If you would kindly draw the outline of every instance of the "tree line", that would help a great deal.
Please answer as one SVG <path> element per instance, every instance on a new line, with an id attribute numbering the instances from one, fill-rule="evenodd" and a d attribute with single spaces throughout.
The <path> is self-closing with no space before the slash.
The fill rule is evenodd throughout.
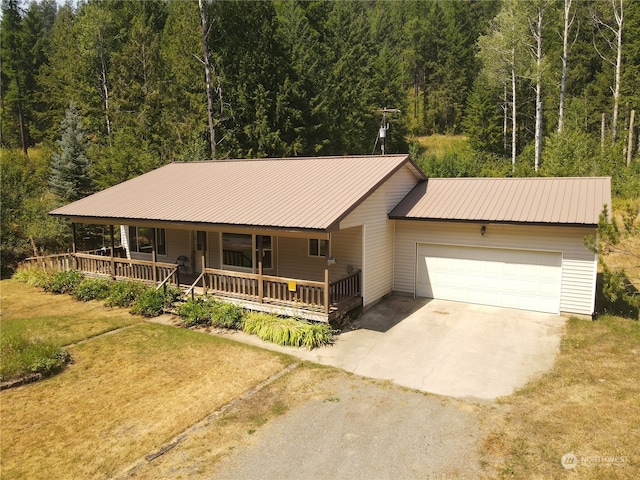
<path id="1" fill-rule="evenodd" d="M 3 0 L 0 27 L 0 141 L 2 148 L 2 241 L 48 245 L 41 230 L 59 233 L 55 228 L 31 228 L 26 215 L 36 217 L 52 205 L 116 184 L 174 160 L 345 154 L 370 154 L 376 150 L 381 107 L 398 108 L 402 112 L 390 115 L 386 142 L 387 152 L 412 152 L 430 175 L 613 175 L 616 195 L 637 196 L 640 186 L 637 155 L 640 141 L 633 114 L 640 106 L 640 1 L 608 0 L 357 1 L 251 1 L 90 0 L 58 6 L 54 0 Z M 471 149 L 440 159 L 419 152 L 414 137 L 435 134 L 466 134 Z M 11 181 L 29 187 L 19 192 Z"/>

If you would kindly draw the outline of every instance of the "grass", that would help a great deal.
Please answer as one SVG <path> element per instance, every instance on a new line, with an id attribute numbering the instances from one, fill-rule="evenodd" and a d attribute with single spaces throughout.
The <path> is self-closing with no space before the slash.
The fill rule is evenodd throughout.
<path id="1" fill-rule="evenodd" d="M 493 459 L 503 457 L 495 464 L 500 478 L 560 478 L 568 473 L 561 465 L 562 456 L 571 452 L 578 457 L 579 465 L 571 472 L 577 479 L 640 479 L 640 428 L 640 369 L 640 322 L 613 316 L 602 316 L 595 322 L 574 318 L 569 319 L 559 355 L 553 369 L 513 395 L 501 401 L 503 415 L 496 416 L 497 427 L 485 442 L 484 449 Z M 611 465 L 606 459 L 617 461 L 620 465 Z"/>
<path id="2" fill-rule="evenodd" d="M 8 336 L 26 334 L 30 337 L 37 337 L 54 344 L 63 346 L 113 330 L 142 322 L 142 318 L 131 315 L 120 309 L 105 309 L 102 301 L 78 302 L 65 295 L 44 294 L 41 289 L 13 280 L 3 280 L 0 284 L 0 300 L 2 311 L 0 336 Z"/>
<path id="3" fill-rule="evenodd" d="M 433 135 L 417 137 L 411 139 L 419 144 L 419 152 L 428 155 L 432 155 L 441 158 L 445 153 L 452 152 L 456 152 L 460 153 L 465 152 L 469 149 L 467 139 L 464 135 L 447 135 L 435 134 Z"/>
<path id="4" fill-rule="evenodd" d="M 178 448 L 171 450 L 153 462 L 145 464 L 141 469 L 135 472 L 135 478 L 149 480 L 168 477 L 197 479 L 216 478 L 215 466 L 223 459 L 237 448 L 242 448 L 251 441 L 258 429 L 272 420 L 311 399 L 319 399 L 335 395 L 332 385 L 350 376 L 333 368 L 319 367 L 309 364 L 303 364 L 292 372 L 278 380 L 253 396 L 230 409 L 213 423 L 193 433 Z"/>
<path id="5" fill-rule="evenodd" d="M 127 323 L 134 326 L 68 348 L 75 362 L 58 375 L 40 382 L 0 392 L 1 478 L 104 478 L 116 475 L 138 458 L 156 450 L 170 439 L 284 367 L 290 360 L 286 357 L 183 329 L 146 323 L 122 310 L 85 311 L 92 302 L 80 303 L 66 296 L 48 295 L 8 280 L 0 283 L 2 291 L 2 332 L 8 324 L 15 330 L 40 333 L 66 341 L 89 337 Z M 55 334 L 57 324 L 68 327 L 61 334 Z M 29 304 L 34 315 L 29 319 Z M 101 324 L 96 329 L 93 318 Z"/>

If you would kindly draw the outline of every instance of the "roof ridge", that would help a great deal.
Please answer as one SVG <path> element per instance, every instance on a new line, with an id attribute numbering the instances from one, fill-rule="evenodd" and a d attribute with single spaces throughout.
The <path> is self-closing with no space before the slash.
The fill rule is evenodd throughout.
<path id="1" fill-rule="evenodd" d="M 217 159 L 211 160 L 203 160 L 185 161 L 175 160 L 169 163 L 172 164 L 196 164 L 246 162 L 273 161 L 289 161 L 312 160 L 339 159 L 347 159 L 352 158 L 356 159 L 373 158 L 382 158 L 387 157 L 389 158 L 410 157 L 410 153 L 403 153 L 401 154 L 369 155 L 335 155 L 313 156 L 283 157 L 272 157 L 250 158 Z"/>

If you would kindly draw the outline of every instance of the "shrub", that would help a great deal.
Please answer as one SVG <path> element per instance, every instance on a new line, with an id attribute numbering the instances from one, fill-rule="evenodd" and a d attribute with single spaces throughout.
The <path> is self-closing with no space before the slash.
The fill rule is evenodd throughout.
<path id="1" fill-rule="evenodd" d="M 211 324 L 211 317 L 212 311 L 210 307 L 210 303 L 201 297 L 193 299 L 189 299 L 184 303 L 178 306 L 177 311 L 181 318 L 181 322 L 184 326 L 189 327 L 200 325 L 207 325 Z"/>
<path id="2" fill-rule="evenodd" d="M 211 311 L 211 322 L 214 326 L 232 329 L 241 329 L 243 324 L 243 318 L 244 310 L 243 308 L 228 302 L 223 302 L 214 300 L 210 300 L 208 303 Z"/>
<path id="3" fill-rule="evenodd" d="M 254 334 L 263 340 L 281 345 L 290 346 L 304 346 L 309 349 L 329 344 L 332 342 L 332 333 L 329 324 L 312 323 L 302 320 L 298 320 L 290 318 L 285 318 L 263 313 L 252 312 L 246 315 L 244 319 L 243 329 L 246 333 Z"/>
<path id="4" fill-rule="evenodd" d="M 128 281 L 118 281 L 113 284 L 105 301 L 105 305 L 109 307 L 117 306 L 122 307 L 129 307 L 134 303 L 136 299 L 146 288 L 144 284 L 140 282 L 127 280 Z"/>
<path id="5" fill-rule="evenodd" d="M 50 283 L 54 273 L 48 270 L 43 270 L 40 266 L 34 265 L 21 265 L 12 278 L 36 287 L 41 287 L 41 288 Z"/>
<path id="6" fill-rule="evenodd" d="M 99 300 L 105 300 L 109 295 L 113 282 L 112 280 L 103 278 L 86 278 L 80 282 L 76 288 L 73 296 L 78 300 L 82 301 Z"/>
<path id="7" fill-rule="evenodd" d="M 57 294 L 61 294 L 65 293 L 73 295 L 76 288 L 83 279 L 83 275 L 78 270 L 69 270 L 67 271 L 61 271 L 54 273 L 49 282 L 46 283 L 43 287 L 45 291 Z"/>
<path id="8" fill-rule="evenodd" d="M 50 375 L 60 370 L 69 358 L 68 353 L 57 345 L 36 339 L 26 339 L 21 333 L 3 337 L 0 343 L 2 352 L 0 359 L 0 381 L 15 379 L 34 373 L 39 373 L 45 376 Z"/>
<path id="9" fill-rule="evenodd" d="M 165 294 L 162 289 L 158 290 L 154 287 L 148 287 L 140 293 L 132 304 L 130 312 L 133 314 L 141 315 L 145 317 L 153 317 L 161 315 L 167 302 Z"/>

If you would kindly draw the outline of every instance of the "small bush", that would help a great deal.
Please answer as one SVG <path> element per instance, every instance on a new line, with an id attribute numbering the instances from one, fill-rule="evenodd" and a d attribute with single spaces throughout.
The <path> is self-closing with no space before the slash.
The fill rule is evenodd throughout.
<path id="1" fill-rule="evenodd" d="M 146 288 L 144 284 L 140 282 L 127 280 L 128 281 L 120 281 L 114 282 L 110 289 L 109 294 L 106 298 L 105 305 L 109 307 L 119 306 L 120 307 L 130 307 L 142 293 Z"/>
<path id="2" fill-rule="evenodd" d="M 215 326 L 224 328 L 235 329 L 237 330 L 242 328 L 244 309 L 238 306 L 228 302 L 223 302 L 214 300 L 210 300 L 208 303 L 211 311 L 211 323 Z"/>
<path id="3" fill-rule="evenodd" d="M 161 315 L 167 302 L 167 299 L 162 289 L 158 290 L 154 287 L 148 287 L 138 295 L 131 307 L 130 312 L 133 314 L 141 315 L 145 317 L 155 317 Z"/>
<path id="4" fill-rule="evenodd" d="M 189 299 L 184 303 L 177 307 L 177 312 L 181 318 L 181 322 L 184 326 L 189 327 L 200 325 L 211 325 L 211 318 L 212 310 L 209 303 L 202 296 L 194 299 Z"/>
<path id="5" fill-rule="evenodd" d="M 48 270 L 43 270 L 40 266 L 32 265 L 24 265 L 19 267 L 12 277 L 14 279 L 36 287 L 43 287 L 51 282 L 54 273 Z"/>
<path id="6" fill-rule="evenodd" d="M 0 358 L 0 382 L 20 378 L 33 373 L 39 373 L 45 376 L 55 373 L 63 367 L 69 357 L 68 353 L 57 345 L 36 339 L 28 339 L 19 334 L 3 337 L 0 343 L 2 354 Z"/>
<path id="7" fill-rule="evenodd" d="M 250 334 L 254 334 L 263 340 L 281 345 L 298 347 L 301 346 L 311 349 L 332 343 L 332 333 L 329 324 L 311 323 L 306 321 L 280 317 L 263 313 L 251 312 L 244 317 L 243 331 Z"/>
<path id="8" fill-rule="evenodd" d="M 103 300 L 108 297 L 113 283 L 113 281 L 109 279 L 99 278 L 86 278 L 80 282 L 76 288 L 73 296 L 78 300 L 82 301 L 99 300 Z"/>
<path id="9" fill-rule="evenodd" d="M 69 270 L 67 271 L 61 271 L 54 273 L 49 282 L 43 286 L 44 290 L 51 293 L 59 294 L 63 294 L 65 293 L 73 295 L 76 288 L 84 278 L 80 272 L 76 270 Z"/>

